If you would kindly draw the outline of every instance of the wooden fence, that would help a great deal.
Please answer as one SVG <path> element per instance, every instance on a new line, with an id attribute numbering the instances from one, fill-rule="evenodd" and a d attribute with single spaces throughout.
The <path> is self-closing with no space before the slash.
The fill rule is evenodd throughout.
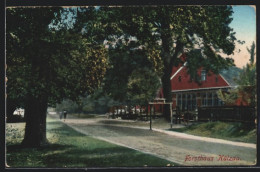
<path id="1" fill-rule="evenodd" d="M 256 116 L 256 112 L 255 107 L 247 106 L 216 106 L 212 107 L 199 107 L 198 110 L 198 121 L 227 121 L 242 122 L 253 123 L 255 120 Z"/>

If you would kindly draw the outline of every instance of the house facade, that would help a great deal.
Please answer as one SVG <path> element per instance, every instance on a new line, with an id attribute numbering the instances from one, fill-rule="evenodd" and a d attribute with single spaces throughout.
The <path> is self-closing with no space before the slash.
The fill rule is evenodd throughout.
<path id="1" fill-rule="evenodd" d="M 196 111 L 198 107 L 213 106 L 222 106 L 224 103 L 218 98 L 217 93 L 218 90 L 226 91 L 232 87 L 224 77 L 219 74 L 215 74 L 211 72 L 206 73 L 206 72 L 202 67 L 196 71 L 199 77 L 198 81 L 193 80 L 188 73 L 187 62 L 185 62 L 185 53 L 180 58 L 183 62 L 177 66 L 172 68 L 172 73 L 170 78 L 171 82 L 172 104 L 174 110 L 178 106 L 181 110 L 190 111 Z M 158 92 L 157 98 L 164 98 L 162 89 Z M 164 105 L 155 106 L 155 110 L 162 112 L 163 108 L 161 107 Z"/>

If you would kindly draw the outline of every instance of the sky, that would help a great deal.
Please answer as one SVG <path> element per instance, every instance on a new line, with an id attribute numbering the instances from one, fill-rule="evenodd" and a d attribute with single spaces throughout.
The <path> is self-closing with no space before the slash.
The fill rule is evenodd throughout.
<path id="1" fill-rule="evenodd" d="M 238 40 L 245 41 L 245 44 L 241 45 L 240 44 L 236 44 L 236 48 L 234 54 L 235 55 L 228 56 L 233 58 L 235 62 L 236 66 L 241 68 L 246 65 L 249 61 L 250 55 L 247 50 L 247 46 L 249 49 L 253 41 L 256 43 L 256 15 L 255 8 L 252 6 L 244 5 L 240 5 L 238 6 L 233 6 L 233 10 L 234 12 L 232 18 L 233 16 L 233 21 L 231 22 L 230 27 L 233 28 L 236 33 L 236 35 L 235 35 Z M 239 49 L 241 50 L 239 53 Z"/>

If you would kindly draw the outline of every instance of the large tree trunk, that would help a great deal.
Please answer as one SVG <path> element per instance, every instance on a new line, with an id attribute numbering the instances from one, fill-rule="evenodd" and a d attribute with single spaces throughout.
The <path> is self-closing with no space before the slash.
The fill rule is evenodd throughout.
<path id="1" fill-rule="evenodd" d="M 164 70 L 164 74 L 162 78 L 162 82 L 164 98 L 166 99 L 166 102 L 172 102 L 171 87 L 170 77 L 171 73 L 171 67 L 169 66 L 165 66 Z M 170 118 L 170 105 L 168 104 L 166 104 L 162 107 L 164 107 L 163 112 L 163 116 L 167 119 L 169 120 Z"/>
<path id="2" fill-rule="evenodd" d="M 164 73 L 162 77 L 162 82 L 164 98 L 166 99 L 166 102 L 171 102 L 171 85 L 170 78 L 172 65 L 171 64 L 171 50 L 173 45 L 171 36 L 172 37 L 169 31 L 166 31 L 167 30 L 170 28 L 168 21 L 164 20 L 162 20 L 162 27 L 165 31 L 164 31 L 161 36 L 162 42 L 162 55 L 164 66 Z M 168 104 L 167 104 L 165 105 L 164 106 L 163 115 L 166 119 L 170 119 L 170 109 Z"/>
<path id="3" fill-rule="evenodd" d="M 166 99 L 167 104 L 168 102 L 172 102 L 171 85 L 170 77 L 171 77 L 172 68 L 176 59 L 177 59 L 178 54 L 182 51 L 183 47 L 183 44 L 179 41 L 178 37 L 177 40 L 176 45 L 174 49 L 174 53 L 171 53 L 171 51 L 173 51 L 171 47 L 173 46 L 171 38 L 172 37 L 170 33 L 168 32 L 166 32 L 161 36 L 162 40 L 162 56 L 164 64 L 164 73 L 162 77 L 163 94 L 165 99 Z M 168 120 L 170 120 L 170 106 L 171 105 L 168 104 L 164 105 L 163 114 L 164 117 Z M 162 23 L 162 27 L 165 28 L 169 28 L 169 24 L 165 23 Z"/>
<path id="4" fill-rule="evenodd" d="M 33 97 L 29 98 L 25 105 L 26 121 L 25 134 L 24 138 L 22 142 L 22 146 L 27 147 L 39 147 L 48 144 L 48 142 L 46 136 L 46 123 L 47 103 L 47 98 L 31 98 Z"/>
<path id="5" fill-rule="evenodd" d="M 16 110 L 17 106 L 16 107 L 17 104 L 13 101 L 8 98 L 5 100 L 7 100 L 6 105 L 6 112 L 7 122 L 8 122 L 12 119 L 14 111 Z"/>

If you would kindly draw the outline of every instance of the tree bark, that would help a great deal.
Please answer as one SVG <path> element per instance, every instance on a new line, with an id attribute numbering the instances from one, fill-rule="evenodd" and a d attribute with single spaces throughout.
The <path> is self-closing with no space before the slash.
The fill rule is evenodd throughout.
<path id="1" fill-rule="evenodd" d="M 7 122 L 8 122 L 12 119 L 14 111 L 15 111 L 17 107 L 15 102 L 7 98 L 6 101 L 7 99 L 6 105 L 6 109 L 7 107 L 6 112 Z"/>
<path id="2" fill-rule="evenodd" d="M 166 99 L 166 102 L 171 102 L 171 85 L 170 78 L 172 65 L 171 67 L 171 47 L 173 46 L 172 44 L 171 35 L 168 30 L 169 30 L 170 25 L 169 24 L 166 20 L 162 20 L 162 27 L 164 31 L 161 36 L 162 42 L 162 55 L 164 66 L 164 73 L 162 77 L 162 82 L 164 98 Z M 170 109 L 168 104 L 165 104 L 164 106 L 163 115 L 165 118 L 169 120 L 170 118 L 170 113 L 169 109 Z"/>
<path id="3" fill-rule="evenodd" d="M 172 102 L 171 85 L 170 77 L 171 77 L 172 68 L 176 59 L 177 59 L 178 54 L 182 51 L 183 47 L 183 45 L 179 40 L 179 38 L 177 38 L 176 47 L 175 47 L 173 55 L 171 55 L 171 46 L 173 46 L 172 43 L 170 34 L 166 32 L 167 33 L 162 34 L 161 39 L 162 37 L 162 50 L 163 48 L 162 54 L 164 65 L 164 73 L 162 77 L 163 94 L 165 99 L 166 99 L 166 102 Z M 168 104 L 166 104 L 162 107 L 164 107 L 163 112 L 163 116 L 168 120 L 170 120 L 170 105 Z M 165 24 L 165 23 L 161 26 L 164 26 L 164 28 L 168 28 L 169 26 L 169 24 Z"/>
<path id="4" fill-rule="evenodd" d="M 47 103 L 47 98 L 38 98 L 30 97 L 26 103 L 25 108 L 26 117 L 25 119 L 26 123 L 25 132 L 24 138 L 22 142 L 22 146 L 27 147 L 39 147 L 48 144 L 48 141 L 46 137 L 46 123 Z"/>
<path id="5" fill-rule="evenodd" d="M 162 78 L 163 91 L 164 97 L 166 100 L 166 102 L 170 102 L 172 101 L 171 90 L 170 74 L 171 75 L 170 69 L 172 68 L 165 66 L 164 70 L 164 74 Z M 170 120 L 170 109 L 169 104 L 166 104 L 162 107 L 164 108 L 163 111 L 163 116 L 168 120 Z"/>

